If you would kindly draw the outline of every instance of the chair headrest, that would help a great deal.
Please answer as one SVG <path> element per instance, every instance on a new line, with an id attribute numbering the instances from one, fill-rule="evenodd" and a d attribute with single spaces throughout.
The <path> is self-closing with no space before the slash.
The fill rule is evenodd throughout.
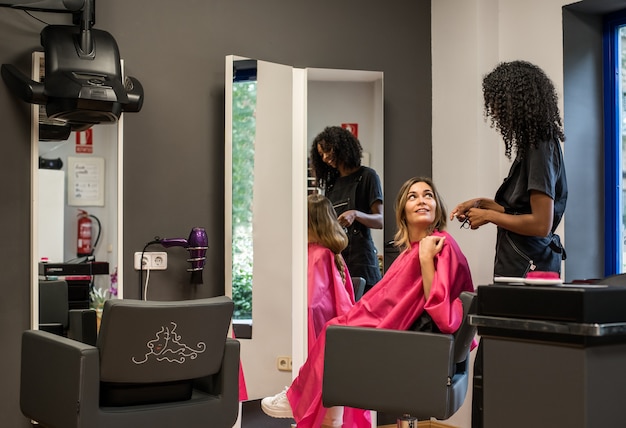
<path id="1" fill-rule="evenodd" d="M 454 357 L 455 363 L 459 363 L 465 361 L 476 333 L 476 327 L 471 325 L 469 322 L 469 314 L 476 313 L 477 300 L 475 292 L 462 292 L 460 296 L 463 306 L 463 320 L 458 330 L 454 333 L 455 341 Z"/>
<path id="2" fill-rule="evenodd" d="M 355 297 L 355 301 L 358 301 L 363 296 L 366 284 L 366 282 L 365 278 L 361 277 L 353 277 L 355 276 L 351 277 L 351 278 L 353 285 L 354 293 Z"/>
<path id="3" fill-rule="evenodd" d="M 172 302 L 158 302 L 121 299 L 108 300 L 103 308 L 102 321 L 97 342 L 100 354 L 100 380 L 106 382 L 142 383 L 155 382 L 165 382 L 202 377 L 219 372 L 233 310 L 233 302 L 226 296 L 212 298 Z"/>

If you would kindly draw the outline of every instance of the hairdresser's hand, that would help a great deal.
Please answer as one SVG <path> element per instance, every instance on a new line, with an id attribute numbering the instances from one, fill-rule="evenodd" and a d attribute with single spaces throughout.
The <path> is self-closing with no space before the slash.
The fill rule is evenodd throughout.
<path id="1" fill-rule="evenodd" d="M 433 260 L 436 254 L 437 254 L 442 250 L 445 239 L 445 237 L 441 236 L 432 236 L 432 235 L 423 238 L 420 242 L 419 255 L 421 261 Z"/>
<path id="2" fill-rule="evenodd" d="M 357 218 L 357 210 L 347 210 L 338 216 L 338 221 L 341 226 L 345 228 L 350 227 L 354 222 Z"/>
<path id="3" fill-rule="evenodd" d="M 480 206 L 482 198 L 474 198 L 459 204 L 451 211 L 450 216 L 451 221 L 456 217 L 458 221 L 463 222 L 466 220 L 466 216 L 468 212 L 471 208 L 476 208 Z"/>
<path id="4" fill-rule="evenodd" d="M 475 208 L 471 208 L 466 212 L 465 216 L 471 229 L 474 230 L 478 229 L 479 227 L 483 225 L 491 222 L 490 217 L 491 210 L 485 209 Z"/>

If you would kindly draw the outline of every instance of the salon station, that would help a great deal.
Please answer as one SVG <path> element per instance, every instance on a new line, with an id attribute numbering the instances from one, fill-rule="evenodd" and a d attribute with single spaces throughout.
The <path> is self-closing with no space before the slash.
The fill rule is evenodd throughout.
<path id="1" fill-rule="evenodd" d="M 313 139 L 327 126 L 339 126 L 354 135 L 362 146 L 361 165 L 377 171 L 383 195 L 384 227 L 370 230 L 383 276 L 397 258 L 395 196 L 409 177 L 431 177 L 449 211 L 469 197 L 494 195 L 512 167 L 499 134 L 483 114 L 482 78 L 500 62 L 523 60 L 539 65 L 555 86 L 565 140 L 562 147 L 568 190 L 566 211 L 556 231 L 567 254 L 556 277 L 493 277 L 497 228 L 491 223 L 475 229 L 450 219 L 446 229 L 467 258 L 475 290 L 459 294 L 460 327 L 452 334 L 335 325 L 326 329 L 323 380 L 319 398 L 324 406 L 367 410 L 369 427 L 402 428 L 589 428 L 626 426 L 626 407 L 622 405 L 626 351 L 626 256 L 623 146 L 626 4 L 624 0 L 326 0 L 307 4 L 284 0 L 207 0 L 202 2 L 59 0 L 0 0 L 0 109 L 2 121 L 4 203 L 0 223 L 5 264 L 0 311 L 4 349 L 0 362 L 0 426 L 15 428 L 112 428 L 137 427 L 240 428 L 309 427 L 292 417 L 273 418 L 263 413 L 260 402 L 291 385 L 308 358 L 307 233 L 307 196 L 320 192 L 310 157 Z M 478 342 L 482 352 L 481 374 L 474 373 Z M 352 277 L 357 304 L 365 285 Z M 364 428 L 345 416 L 342 427 Z"/>

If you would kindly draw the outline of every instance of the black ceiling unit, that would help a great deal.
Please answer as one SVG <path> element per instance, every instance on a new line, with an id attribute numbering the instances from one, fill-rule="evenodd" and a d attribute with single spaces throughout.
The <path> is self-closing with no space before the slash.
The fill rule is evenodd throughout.
<path id="1" fill-rule="evenodd" d="M 43 82 L 33 81 L 11 64 L 2 64 L 1 74 L 5 83 L 14 95 L 28 103 L 44 105 L 48 118 L 58 121 L 72 131 L 83 130 L 100 123 L 115 123 L 123 112 L 139 112 L 143 103 L 143 88 L 138 80 L 132 77 L 123 77 L 118 46 L 112 35 L 105 31 L 92 28 L 95 21 L 95 0 L 25 0 L 21 2 L 4 3 L 0 1 L 0 6 L 29 10 L 73 13 L 73 25 L 48 25 L 41 32 L 41 43 L 44 49 L 45 61 L 45 77 Z"/>

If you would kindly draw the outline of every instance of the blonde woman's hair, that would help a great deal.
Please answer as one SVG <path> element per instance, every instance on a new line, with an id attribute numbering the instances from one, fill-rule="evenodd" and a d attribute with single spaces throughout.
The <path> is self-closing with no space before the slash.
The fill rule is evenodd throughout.
<path id="1" fill-rule="evenodd" d="M 342 279 L 345 284 L 346 276 L 345 262 L 340 253 L 348 246 L 348 237 L 337 220 L 336 213 L 329 199 L 322 195 L 318 194 L 310 194 L 307 199 L 308 205 L 308 226 L 309 238 L 332 251 L 335 255 L 335 263 L 341 275 Z"/>
<path id="2" fill-rule="evenodd" d="M 397 196 L 394 207 L 395 211 L 397 231 L 394 237 L 394 245 L 402 250 L 409 249 L 411 245 L 408 227 L 406 221 L 405 207 L 408 199 L 409 190 L 414 184 L 422 182 L 430 186 L 433 192 L 436 204 L 435 218 L 428 230 L 429 235 L 436 229 L 440 231 L 445 230 L 447 223 L 447 212 L 442 198 L 431 179 L 426 177 L 413 177 L 405 182 L 402 186 Z"/>

